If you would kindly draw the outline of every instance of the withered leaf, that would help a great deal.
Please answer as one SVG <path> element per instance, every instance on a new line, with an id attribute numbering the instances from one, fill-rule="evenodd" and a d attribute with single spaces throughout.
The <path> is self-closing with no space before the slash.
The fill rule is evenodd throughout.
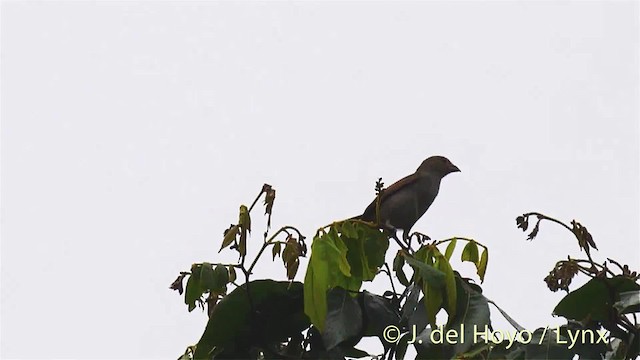
<path id="1" fill-rule="evenodd" d="M 223 241 L 220 249 L 219 252 L 233 243 L 237 236 L 239 231 L 239 226 L 237 225 L 231 225 L 229 229 L 225 230 L 224 235 Z"/>
<path id="2" fill-rule="evenodd" d="M 174 282 L 170 285 L 170 289 L 178 291 L 181 296 L 184 292 L 183 283 L 184 278 L 189 274 L 185 272 L 181 272 Z"/>
<path id="3" fill-rule="evenodd" d="M 539 227 L 540 221 L 538 221 L 534 227 L 534 228 L 529 235 L 528 234 L 527 240 L 533 240 L 537 235 L 539 231 Z"/>
<path id="4" fill-rule="evenodd" d="M 528 219 L 524 219 L 526 218 L 523 216 L 518 216 L 516 219 L 517 227 L 523 229 L 521 230 L 526 231 L 528 227 Z"/>
<path id="5" fill-rule="evenodd" d="M 229 275 L 228 274 L 229 282 L 233 283 L 231 282 L 234 282 L 236 280 L 237 276 L 235 268 L 235 266 L 229 265 L 228 269 Z"/>
<path id="6" fill-rule="evenodd" d="M 272 252 L 273 260 L 275 260 L 275 257 L 280 255 L 281 249 L 281 244 L 280 242 L 276 242 L 273 246 L 272 248 Z"/>
<path id="7" fill-rule="evenodd" d="M 287 272 L 287 276 L 288 280 L 292 280 L 294 279 L 299 267 L 299 261 L 296 257 L 295 261 L 291 262 L 286 265 Z"/>

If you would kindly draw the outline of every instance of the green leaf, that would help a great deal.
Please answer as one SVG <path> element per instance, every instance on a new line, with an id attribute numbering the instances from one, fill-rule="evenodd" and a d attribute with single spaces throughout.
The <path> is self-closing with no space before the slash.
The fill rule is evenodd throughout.
<path id="1" fill-rule="evenodd" d="M 320 251 L 326 251 L 325 249 L 321 249 L 322 245 L 318 245 L 312 244 L 312 252 L 305 276 L 304 285 L 304 307 L 305 313 L 314 325 L 321 331 L 324 329 L 324 323 L 327 311 L 326 296 L 326 292 L 330 287 L 330 279 L 329 266 L 328 262 L 320 260 Z"/>
<path id="2" fill-rule="evenodd" d="M 362 282 L 357 279 L 351 279 L 351 269 L 346 257 L 347 248 L 333 228 L 330 231 L 314 238 L 311 248 L 311 255 L 305 276 L 304 287 L 304 295 L 305 312 L 313 323 L 321 332 L 324 328 L 324 323 L 327 311 L 326 293 L 331 287 L 340 286 L 348 290 L 358 290 Z"/>
<path id="3" fill-rule="evenodd" d="M 421 262 L 426 263 L 429 265 L 433 265 L 433 247 L 426 245 L 422 245 L 414 255 L 415 259 Z"/>
<path id="4" fill-rule="evenodd" d="M 222 265 L 223 264 L 218 264 L 213 271 L 213 277 L 214 281 L 213 286 L 209 289 L 219 293 L 226 293 L 226 287 L 229 281 L 229 274 L 226 266 Z"/>
<path id="5" fill-rule="evenodd" d="M 478 247 L 475 241 L 469 241 L 465 247 L 464 246 L 463 251 L 461 257 L 461 261 L 467 261 L 471 262 L 475 264 L 478 263 L 479 259 L 478 251 Z"/>
<path id="6" fill-rule="evenodd" d="M 588 318 L 593 321 L 608 321 L 612 310 L 613 304 L 621 300 L 621 293 L 640 290 L 640 286 L 631 279 L 621 276 L 616 276 L 611 278 L 594 278 L 581 287 L 567 294 L 558 304 L 552 313 L 573 320 L 581 321 Z"/>
<path id="7" fill-rule="evenodd" d="M 333 227 L 327 235 L 327 240 L 325 244 L 328 248 L 334 255 L 330 258 L 326 258 L 326 260 L 337 263 L 339 269 L 344 276 L 351 277 L 351 267 L 347 259 L 348 248 Z"/>
<path id="8" fill-rule="evenodd" d="M 439 337 L 440 336 L 432 334 L 433 330 L 429 327 L 427 327 L 421 333 L 417 335 L 414 343 L 413 344 L 418 355 L 415 359 L 453 359 L 453 347 L 446 341 L 438 341 Z M 430 339 L 436 339 L 435 343 Z M 436 329 L 439 331 L 442 329 Z"/>
<path id="9" fill-rule="evenodd" d="M 235 268 L 235 266 L 231 265 L 230 264 L 228 268 L 229 274 L 229 282 L 233 282 L 236 280 L 237 276 Z"/>
<path id="10" fill-rule="evenodd" d="M 398 315 L 396 306 L 389 300 L 381 296 L 364 291 L 359 294 L 360 303 L 363 308 L 363 310 L 366 327 L 364 331 L 365 336 L 376 336 L 384 343 L 385 342 L 384 333 L 385 329 L 390 326 L 394 326 L 399 327 L 400 323 L 400 316 Z"/>
<path id="11" fill-rule="evenodd" d="M 479 263 L 477 265 L 477 273 L 481 281 L 481 283 L 483 283 L 485 274 L 486 272 L 488 260 L 488 249 L 485 248 L 482 253 Z"/>
<path id="12" fill-rule="evenodd" d="M 327 294 L 327 313 L 324 330 L 322 332 L 322 337 L 326 350 L 329 351 L 344 342 L 356 338 L 361 338 L 362 334 L 363 320 L 362 311 L 356 299 L 344 289 L 338 287 L 330 290 Z M 353 340 L 353 345 L 360 340 Z"/>
<path id="13" fill-rule="evenodd" d="M 457 275 L 455 276 L 456 286 L 456 309 L 455 316 L 450 316 L 446 328 L 456 330 L 459 338 L 470 339 L 474 339 L 474 334 L 477 328 L 479 332 L 483 332 L 486 326 L 490 326 L 490 313 L 487 299 L 480 293 L 471 288 L 466 282 Z M 474 341 L 462 341 L 453 345 L 453 350 L 455 354 L 460 354 L 465 352 L 472 348 Z"/>
<path id="14" fill-rule="evenodd" d="M 385 256 L 389 246 L 389 239 L 378 229 L 362 224 L 357 224 L 356 228 L 358 231 L 358 237 L 357 241 L 362 241 L 364 244 L 364 253 L 366 257 L 368 266 L 373 273 L 377 273 L 377 271 L 385 262 Z"/>
<path id="15" fill-rule="evenodd" d="M 187 282 L 185 293 L 185 302 L 188 306 L 188 311 L 191 312 L 196 306 L 196 301 L 201 299 L 202 295 L 204 291 L 200 285 L 200 266 L 193 265 L 191 271 L 191 275 Z"/>
<path id="16" fill-rule="evenodd" d="M 421 278 L 431 285 L 437 288 L 444 286 L 445 274 L 441 271 L 432 266 L 425 263 L 419 261 L 413 258 L 409 255 L 403 253 L 406 262 L 414 268 Z"/>
<path id="17" fill-rule="evenodd" d="M 445 309 L 450 317 L 448 318 L 453 318 L 456 314 L 457 292 L 456 278 L 453 270 L 445 256 L 440 255 L 438 261 L 437 260 L 438 269 L 445 274 L 445 297 L 447 301 L 445 305 Z"/>
<path id="18" fill-rule="evenodd" d="M 212 264 L 207 262 L 203 262 L 200 268 L 200 287 L 203 291 L 207 291 L 212 290 L 216 288 L 216 282 L 214 274 L 214 270 Z"/>
<path id="19" fill-rule="evenodd" d="M 232 227 L 227 230 L 224 236 L 222 244 L 220 249 L 219 252 L 233 243 L 239 231 L 239 226 L 237 225 L 233 225 Z"/>
<path id="20" fill-rule="evenodd" d="M 356 226 L 353 221 L 348 220 L 343 222 L 341 228 L 340 227 L 340 232 L 346 236 L 352 238 L 357 238 L 358 236 L 356 228 Z"/>
<path id="21" fill-rule="evenodd" d="M 304 287 L 305 291 L 305 311 L 315 326 L 322 332 L 326 313 L 326 291 L 337 286 L 353 291 L 358 291 L 363 281 L 373 280 L 384 261 L 385 255 L 389 245 L 388 239 L 379 229 L 355 222 L 331 224 L 327 232 L 321 232 L 314 238 L 311 248 L 311 256 L 305 277 Z"/>
<path id="22" fill-rule="evenodd" d="M 425 282 L 423 282 L 423 291 L 425 294 L 425 301 L 424 301 L 426 313 L 426 317 L 428 322 L 432 328 L 436 328 L 436 316 L 442 307 L 443 299 L 443 294 L 442 289 L 438 287 L 432 286 Z"/>
<path id="23" fill-rule="evenodd" d="M 404 258 L 403 254 L 402 256 L 402 251 L 398 251 L 394 259 L 393 264 L 393 269 L 396 273 L 396 275 L 400 283 L 405 286 L 409 286 L 409 282 L 403 270 L 403 267 L 405 263 Z"/>
<path id="24" fill-rule="evenodd" d="M 408 346 L 408 341 L 412 339 L 413 335 L 409 332 L 406 332 L 401 335 L 397 342 L 395 356 L 395 360 L 404 360 Z"/>
<path id="25" fill-rule="evenodd" d="M 250 319 L 251 306 L 247 296 L 247 283 L 237 288 L 216 304 L 209 319 L 204 332 L 197 345 L 194 358 L 199 359 L 209 358 L 210 352 L 214 349 L 221 351 L 218 358 L 249 358 L 248 348 L 276 343 L 298 335 L 309 326 L 309 321 L 303 311 L 303 285 L 298 282 L 263 280 L 249 282 L 248 286 L 254 311 L 254 318 Z"/>
<path id="26" fill-rule="evenodd" d="M 427 317 L 425 301 L 427 299 L 423 296 L 417 304 L 415 311 L 409 319 L 409 329 L 412 333 L 415 328 L 416 335 L 428 328 L 429 323 L 429 319 Z"/>
<path id="27" fill-rule="evenodd" d="M 457 243 L 457 239 L 455 238 L 453 238 L 449 243 L 447 246 L 445 253 L 445 256 L 448 262 L 450 260 L 453 253 L 455 249 L 455 247 Z"/>
<path id="28" fill-rule="evenodd" d="M 569 339 L 559 336 L 556 332 L 543 328 L 539 328 L 534 331 L 532 335 L 531 340 L 528 344 L 524 345 L 526 353 L 526 359 L 565 359 L 570 360 L 574 358 L 573 350 L 568 349 Z"/>

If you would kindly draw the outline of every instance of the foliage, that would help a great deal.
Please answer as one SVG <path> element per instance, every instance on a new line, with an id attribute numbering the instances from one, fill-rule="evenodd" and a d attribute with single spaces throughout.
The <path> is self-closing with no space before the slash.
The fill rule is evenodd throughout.
<path id="1" fill-rule="evenodd" d="M 190 271 L 182 272 L 170 287 L 183 295 L 188 310 L 207 307 L 209 320 L 198 343 L 188 347 L 180 359 L 336 359 L 353 358 L 404 359 L 411 345 L 420 359 L 569 359 L 576 355 L 585 359 L 632 359 L 638 356 L 640 329 L 635 317 L 640 310 L 640 288 L 638 274 L 610 259 L 600 264 L 593 261 L 590 251 L 597 248 L 594 239 L 584 226 L 574 220 L 570 225 L 538 213 L 527 213 L 517 218 L 517 226 L 526 232 L 531 218 L 538 218 L 527 239 L 532 240 L 539 234 L 541 220 L 551 221 L 567 228 L 578 241 L 579 248 L 587 253 L 587 259 L 566 259 L 558 262 L 545 280 L 551 291 L 564 290 L 568 293 L 553 310 L 553 314 L 567 319 L 567 325 L 555 328 L 544 327 L 531 331 L 524 328 L 486 296 L 480 286 L 454 269 L 458 262 L 473 262 L 479 283 L 484 282 L 488 264 L 488 248 L 473 239 L 457 237 L 436 241 L 420 233 L 409 234 L 402 242 L 389 230 L 356 218 L 335 222 L 319 229 L 313 239 L 310 256 L 303 283 L 294 281 L 302 258 L 308 253 L 305 238 L 295 227 L 285 225 L 269 236 L 276 191 L 266 183 L 250 207 L 240 206 L 238 222 L 224 232 L 220 249 L 230 249 L 238 253 L 239 261 L 233 264 L 206 262 L 192 264 Z M 272 259 L 280 257 L 285 269 L 286 281 L 250 279 L 257 261 L 270 246 Z M 267 220 L 263 240 L 253 261 L 247 266 L 247 251 L 251 246 L 252 210 L 263 195 Z M 363 283 L 371 281 L 379 275 L 388 277 L 390 289 L 382 294 L 374 294 L 362 289 Z M 355 347 L 364 337 L 378 337 L 384 348 L 383 354 L 371 354 Z M 514 327 L 514 331 L 498 330 L 491 327 L 490 304 Z M 579 273 L 592 278 L 583 286 L 569 293 L 570 282 Z M 392 239 L 399 247 L 391 265 L 384 261 Z M 376 185 L 376 193 L 381 193 L 383 185 L 380 178 Z M 460 247 L 458 259 L 453 255 Z M 244 275 L 241 284 L 237 274 Z M 411 242 L 417 238 L 415 249 Z"/>

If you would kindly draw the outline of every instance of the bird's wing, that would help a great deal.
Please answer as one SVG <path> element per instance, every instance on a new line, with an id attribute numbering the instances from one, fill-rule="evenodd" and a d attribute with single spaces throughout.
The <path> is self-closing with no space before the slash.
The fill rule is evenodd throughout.
<path id="1" fill-rule="evenodd" d="M 388 198 L 398 191 L 415 182 L 420 178 L 415 174 L 411 174 L 394 183 L 390 186 L 382 191 L 380 198 L 380 205 Z M 375 213 L 376 207 L 376 199 L 374 199 L 371 204 L 367 207 L 361 217 L 362 220 L 369 221 L 375 221 L 376 219 Z"/>

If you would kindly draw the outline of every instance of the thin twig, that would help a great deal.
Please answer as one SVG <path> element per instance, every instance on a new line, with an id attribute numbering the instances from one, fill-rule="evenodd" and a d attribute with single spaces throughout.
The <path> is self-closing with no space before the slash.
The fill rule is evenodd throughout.
<path id="1" fill-rule="evenodd" d="M 386 269 L 387 274 L 388 274 L 392 289 L 392 290 L 394 294 L 394 298 L 396 297 L 397 293 L 395 289 L 394 283 L 392 278 L 391 271 L 388 265 L 389 264 L 385 262 L 384 265 Z"/>

